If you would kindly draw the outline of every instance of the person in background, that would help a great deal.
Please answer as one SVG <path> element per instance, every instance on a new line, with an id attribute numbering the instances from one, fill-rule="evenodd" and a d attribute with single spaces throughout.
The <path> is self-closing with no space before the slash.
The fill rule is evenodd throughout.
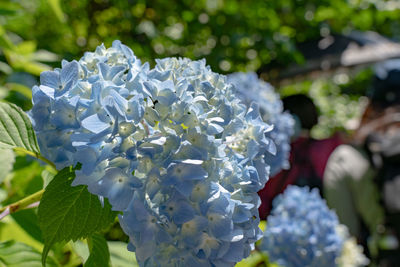
<path id="1" fill-rule="evenodd" d="M 356 132 L 352 143 L 348 145 L 342 145 L 335 149 L 328 161 L 324 176 L 324 187 L 325 197 L 329 206 L 335 210 L 342 224 L 347 225 L 351 234 L 357 237 L 359 241 L 374 260 L 378 266 L 400 266 L 399 238 L 400 234 L 400 60 L 391 60 L 376 65 L 376 71 L 369 98 L 369 103 L 363 114 L 359 128 Z"/>
<path id="2" fill-rule="evenodd" d="M 285 190 L 287 186 L 293 184 L 301 186 L 305 186 L 316 187 L 322 190 L 322 179 L 326 163 L 330 154 L 338 145 L 342 144 L 341 138 L 337 135 L 327 139 L 317 140 L 310 137 L 310 131 L 318 122 L 318 115 L 316 106 L 308 96 L 301 94 L 296 94 L 282 99 L 284 108 L 292 114 L 296 121 L 295 132 L 291 146 L 291 151 L 289 159 L 290 169 L 282 171 L 268 181 L 264 189 L 259 192 L 261 203 L 259 210 L 260 218 L 265 219 L 268 215 L 272 207 L 272 202 L 274 198 Z"/>

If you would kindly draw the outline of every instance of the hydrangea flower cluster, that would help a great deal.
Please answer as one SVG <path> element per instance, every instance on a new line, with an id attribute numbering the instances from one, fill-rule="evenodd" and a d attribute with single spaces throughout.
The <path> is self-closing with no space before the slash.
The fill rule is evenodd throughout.
<path id="1" fill-rule="evenodd" d="M 261 245 L 261 249 L 267 252 L 271 261 L 276 262 L 280 265 L 289 267 L 292 266 L 336 266 L 338 258 L 341 254 L 344 239 L 337 230 L 339 223 L 336 214 L 328 208 L 325 202 L 319 195 L 318 189 L 314 189 L 310 191 L 308 187 L 289 186 L 284 193 L 280 195 L 274 200 L 272 213 L 267 219 L 267 227 Z"/>
<path id="2" fill-rule="evenodd" d="M 233 86 L 226 81 L 226 77 L 213 72 L 203 61 L 170 58 L 158 60 L 154 69 L 140 62 L 129 48 L 115 41 L 110 49 L 100 45 L 94 53 L 86 53 L 79 61 L 63 62 L 61 69 L 41 74 L 41 85 L 33 87 L 33 107 L 29 114 L 32 119 L 42 153 L 60 168 L 81 163 L 81 169 L 77 171 L 73 185 L 86 184 L 90 192 L 109 199 L 114 210 L 121 211 L 120 222 L 123 229 L 130 239 L 129 249 L 135 252 L 140 266 L 232 266 L 250 253 L 255 241 L 262 237 L 257 209 L 260 203 L 257 193 L 265 184 L 269 167 L 264 160 L 266 152 L 274 152 L 274 143 L 264 135 L 273 128 L 262 121 L 256 103 L 246 108 L 235 95 Z"/>
<path id="3" fill-rule="evenodd" d="M 290 152 L 290 139 L 294 132 L 294 121 L 292 117 L 289 113 L 283 111 L 283 104 L 279 96 L 271 85 L 258 78 L 256 73 L 252 72 L 246 73 L 235 73 L 228 75 L 228 81 L 232 83 L 237 89 L 237 94 L 246 104 L 248 107 L 253 101 L 259 104 L 263 120 L 269 124 L 273 125 L 273 130 L 267 133 L 267 137 L 271 138 L 277 146 L 276 154 L 266 153 L 266 160 L 271 167 L 270 174 L 273 176 L 283 169 L 287 169 L 290 167 L 288 159 Z"/>

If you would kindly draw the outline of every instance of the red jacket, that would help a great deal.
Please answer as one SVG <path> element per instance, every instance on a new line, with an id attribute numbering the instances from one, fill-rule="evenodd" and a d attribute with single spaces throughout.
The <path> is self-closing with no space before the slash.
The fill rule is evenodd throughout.
<path id="1" fill-rule="evenodd" d="M 289 184 L 299 184 L 299 177 L 304 176 L 310 176 L 310 173 L 322 184 L 323 173 L 329 156 L 338 145 L 343 144 L 339 136 L 337 135 L 330 138 L 319 140 L 304 137 L 300 137 L 291 144 L 291 153 L 289 158 L 290 166 L 291 166 L 289 170 L 284 170 L 279 173 L 268 181 L 265 187 L 260 191 L 258 193 L 261 199 L 261 205 L 259 208 L 260 218 L 265 219 L 268 215 L 272 207 L 272 202 L 275 197 L 276 196 L 284 191 Z"/>

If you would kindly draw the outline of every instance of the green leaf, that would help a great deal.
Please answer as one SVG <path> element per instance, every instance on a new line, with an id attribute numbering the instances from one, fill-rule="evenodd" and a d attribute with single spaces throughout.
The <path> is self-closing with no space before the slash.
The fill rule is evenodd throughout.
<path id="1" fill-rule="evenodd" d="M 38 224 L 38 217 L 36 213 L 33 209 L 27 209 L 11 214 L 11 215 L 14 220 L 21 228 L 25 230 L 26 234 L 27 233 L 36 240 L 42 243 L 43 243 L 42 233 Z"/>
<path id="2" fill-rule="evenodd" d="M 12 240 L 17 242 L 21 242 L 27 245 L 32 247 L 38 251 L 42 251 L 43 247 L 43 243 L 39 242 L 32 237 L 14 220 L 12 216 L 7 216 L 1 220 L 0 223 L 0 239 L 1 241 Z"/>
<path id="3" fill-rule="evenodd" d="M 2 183 L 2 182 L 6 176 L 10 173 L 13 167 L 13 165 L 15 161 L 15 156 L 13 151 L 9 149 L 0 149 L 0 183 Z"/>
<path id="4" fill-rule="evenodd" d="M 265 231 L 267 226 L 267 221 L 265 220 L 261 220 L 259 224 L 259 228 L 263 231 Z"/>
<path id="5" fill-rule="evenodd" d="M 37 45 L 35 41 L 24 41 L 19 43 L 15 46 L 14 51 L 15 52 L 19 55 L 29 55 L 35 52 L 36 50 Z"/>
<path id="6" fill-rule="evenodd" d="M 38 50 L 38 51 L 34 53 L 31 57 L 33 60 L 38 61 L 51 62 L 55 62 L 60 60 L 60 58 L 57 54 L 50 52 L 46 50 Z"/>
<path id="7" fill-rule="evenodd" d="M 45 64 L 34 61 L 32 56 L 35 54 L 30 53 L 26 54 L 22 54 L 16 51 L 15 47 L 14 49 L 5 49 L 3 50 L 4 54 L 6 57 L 9 64 L 15 69 L 22 70 L 31 74 L 39 76 L 41 72 L 49 70 L 53 69 L 51 67 Z M 26 49 L 27 52 L 30 48 L 28 45 L 19 49 Z M 2 42 L 1 38 L 0 37 L 0 46 Z"/>
<path id="8" fill-rule="evenodd" d="M 40 252 L 29 246 L 23 243 L 12 241 L 8 241 L 6 242 L 0 242 L 0 266 L 15 267 L 27 267 L 25 266 L 34 267 L 41 267 L 41 257 Z M 59 266 L 56 261 L 49 257 L 46 262 L 47 266 Z"/>
<path id="9" fill-rule="evenodd" d="M 135 257 L 135 253 L 127 250 L 127 244 L 123 242 L 117 241 L 108 241 L 108 246 L 110 251 L 111 259 L 111 263 L 112 267 L 139 267 L 139 265 L 136 260 Z"/>
<path id="10" fill-rule="evenodd" d="M 266 266 L 270 266 L 269 264 L 267 265 L 268 259 L 267 255 L 258 251 L 253 251 L 250 255 L 250 256 L 244 259 L 236 264 L 235 267 L 247 267 Z"/>
<path id="11" fill-rule="evenodd" d="M 110 265 L 110 253 L 108 247 L 107 242 L 103 236 L 99 234 L 93 234 L 88 240 L 90 255 L 86 262 L 85 261 L 84 267 L 109 267 Z"/>
<path id="12" fill-rule="evenodd" d="M 89 249 L 87 243 L 82 241 L 83 240 L 78 240 L 75 242 L 70 242 L 74 252 L 76 254 L 82 259 L 82 262 L 84 262 L 88 259 L 90 254 Z M 113 265 L 112 265 L 113 267 L 115 266 Z"/>
<path id="13" fill-rule="evenodd" d="M 0 71 L 8 75 L 10 75 L 12 73 L 12 69 L 8 64 L 4 62 L 0 62 Z"/>
<path id="14" fill-rule="evenodd" d="M 47 186 L 55 176 L 57 174 L 55 174 L 51 171 L 48 169 L 44 169 L 46 170 L 43 170 L 41 174 L 43 181 L 43 186 L 44 188 L 47 187 Z"/>
<path id="15" fill-rule="evenodd" d="M 9 49 L 13 49 L 14 47 L 13 43 L 11 41 L 7 35 L 5 29 L 0 24 L 0 47 L 2 48 Z"/>
<path id="16" fill-rule="evenodd" d="M 0 99 L 2 99 L 2 100 L 8 97 L 9 93 L 9 89 L 3 86 L 0 86 Z M 0 69 L 1 71 L 1 67 L 0 65 Z"/>
<path id="17" fill-rule="evenodd" d="M 135 253 L 127 250 L 127 243 L 120 241 L 106 241 L 109 249 L 111 265 L 113 267 L 139 267 L 135 257 Z M 82 260 L 84 262 L 86 262 L 90 255 L 90 252 L 87 243 L 81 240 L 74 242 L 70 242 L 73 248 L 74 253 L 78 255 Z"/>
<path id="18" fill-rule="evenodd" d="M 52 69 L 50 66 L 45 64 L 33 61 L 26 61 L 22 60 L 20 61 L 14 65 L 15 68 L 19 68 L 25 71 L 34 75 L 38 76 L 44 71 L 48 71 Z"/>
<path id="19" fill-rule="evenodd" d="M 27 99 L 31 99 L 32 97 L 32 92 L 31 88 L 28 87 L 22 84 L 17 83 L 13 83 L 11 82 L 6 84 L 5 83 L 5 88 L 6 86 L 9 90 L 17 92 L 21 94 L 27 98 Z"/>
<path id="20" fill-rule="evenodd" d="M 40 151 L 38 145 L 36 137 L 31 123 L 28 117 L 22 109 L 12 103 L 8 103 L 0 102 L 0 148 L 10 148 L 21 147 L 30 151 L 37 153 Z"/>
<path id="21" fill-rule="evenodd" d="M 63 241 L 76 240 L 80 238 L 85 238 L 108 227 L 114 220 L 116 212 L 111 211 L 111 206 L 106 200 L 103 208 L 97 196 L 91 194 L 87 191 L 87 187 L 83 185 L 72 187 L 71 184 L 75 176 L 74 170 L 70 167 L 60 171 L 49 184 L 46 188 L 39 206 L 38 212 L 39 220 L 39 225 L 42 231 L 45 244 L 42 256 L 43 263 L 48 253 L 50 248 L 54 243 Z"/>
<path id="22" fill-rule="evenodd" d="M 43 188 L 43 183 L 41 175 L 43 168 L 38 161 L 34 161 L 26 162 L 28 164 L 20 166 L 18 165 L 26 163 L 22 161 L 25 158 L 17 157 L 13 172 L 10 176 L 11 179 L 9 184 L 12 186 L 8 190 L 8 196 L 7 203 L 9 204 L 19 200 L 30 194 L 34 193 Z"/>
<path id="23" fill-rule="evenodd" d="M 12 15 L 16 14 L 21 7 L 20 4 L 15 3 L 11 3 L 3 2 L 5 3 L 0 3 L 0 15 L 9 16 L 7 15 Z"/>
<path id="24" fill-rule="evenodd" d="M 63 23 L 65 22 L 65 16 L 62 10 L 60 0 L 49 0 L 48 2 L 52 10 L 56 16 L 59 21 Z"/>

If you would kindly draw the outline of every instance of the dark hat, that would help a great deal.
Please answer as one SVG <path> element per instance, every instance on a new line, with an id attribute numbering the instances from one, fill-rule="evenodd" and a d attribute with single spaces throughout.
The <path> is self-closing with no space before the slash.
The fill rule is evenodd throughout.
<path id="1" fill-rule="evenodd" d="M 396 59 L 392 60 L 388 60 L 378 64 L 375 67 L 375 75 L 372 86 L 372 89 L 369 94 L 369 99 L 370 97 L 372 103 L 378 105 L 382 107 L 386 107 L 400 104 L 400 59 Z"/>
<path id="2" fill-rule="evenodd" d="M 318 122 L 318 114 L 317 109 L 311 98 L 303 94 L 295 94 L 286 97 L 282 99 L 285 111 L 289 111 L 292 115 L 295 114 L 300 121 L 302 129 L 306 129 L 311 130 Z"/>

